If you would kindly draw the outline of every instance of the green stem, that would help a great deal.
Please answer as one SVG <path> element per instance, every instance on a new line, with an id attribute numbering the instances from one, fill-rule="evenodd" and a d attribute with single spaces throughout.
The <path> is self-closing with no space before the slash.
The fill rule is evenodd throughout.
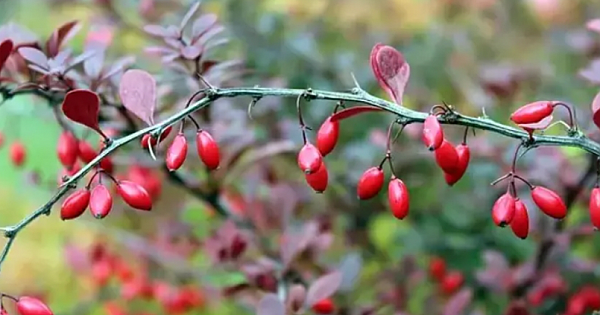
<path id="1" fill-rule="evenodd" d="M 52 206 L 70 190 L 76 187 L 78 181 L 90 171 L 104 158 L 120 147 L 148 133 L 162 130 L 180 121 L 192 113 L 207 106 L 219 98 L 232 98 L 240 96 L 250 96 L 256 98 L 262 98 L 268 96 L 296 98 L 306 94 L 308 90 L 302 89 L 241 87 L 241 88 L 207 89 L 203 98 L 170 117 L 162 122 L 137 131 L 122 138 L 114 140 L 89 163 L 65 182 L 48 202 L 14 225 L 1 228 L 8 240 L 0 256 L 0 269 L 18 232 L 43 214 L 50 214 Z M 452 115 L 440 116 L 440 122 L 444 124 L 467 126 L 472 128 L 490 131 L 504 136 L 521 140 L 524 147 L 549 146 L 561 146 L 576 147 L 600 157 L 600 145 L 580 133 L 570 136 L 536 136 L 530 139 L 528 133 L 510 126 L 504 125 L 486 118 L 469 117 L 453 111 Z M 371 105 L 398 116 L 398 120 L 404 125 L 423 122 L 429 113 L 415 111 L 373 96 L 358 88 L 354 88 L 351 92 L 338 92 L 314 90 L 309 91 L 311 99 L 317 99 L 359 103 Z"/>

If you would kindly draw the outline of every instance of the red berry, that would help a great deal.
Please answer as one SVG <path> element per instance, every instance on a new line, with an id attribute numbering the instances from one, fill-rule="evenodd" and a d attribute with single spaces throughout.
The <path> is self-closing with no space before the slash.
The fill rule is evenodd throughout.
<path id="1" fill-rule="evenodd" d="M 529 220 L 528 213 L 527 209 L 525 205 L 520 199 L 515 199 L 515 212 L 512 221 L 510 222 L 510 226 L 514 234 L 518 237 L 522 239 L 526 239 L 528 235 L 529 229 Z"/>
<path id="2" fill-rule="evenodd" d="M 64 220 L 74 219 L 80 216 L 85 211 L 89 204 L 90 200 L 90 191 L 87 189 L 83 189 L 76 191 L 66 198 L 62 204 L 61 209 L 61 219 Z"/>
<path id="3" fill-rule="evenodd" d="M 106 156 L 98 163 L 99 167 L 103 169 L 105 171 L 110 174 L 112 174 L 114 170 L 114 164 L 111 158 L 112 157 Z"/>
<path id="4" fill-rule="evenodd" d="M 445 180 L 449 186 L 452 186 L 462 178 L 466 171 L 468 167 L 470 159 L 470 150 L 467 144 L 461 144 L 455 148 L 458 156 L 458 161 L 457 166 L 455 171 L 451 173 L 444 173 Z"/>
<path id="5" fill-rule="evenodd" d="M 576 294 L 568 298 L 566 310 L 566 315 L 584 315 L 587 307 L 586 306 L 586 302 L 583 296 Z"/>
<path id="6" fill-rule="evenodd" d="M 242 254 L 243 254 L 247 246 L 246 240 L 239 234 L 234 237 L 232 241 L 230 250 L 232 259 L 236 259 Z"/>
<path id="7" fill-rule="evenodd" d="M 13 164 L 18 167 L 22 166 L 25 161 L 26 157 L 26 150 L 24 146 L 21 142 L 17 141 L 11 144 L 10 151 L 10 157 Z"/>
<path id="8" fill-rule="evenodd" d="M 64 168 L 60 171 L 58 179 L 58 185 L 62 185 L 63 183 L 63 177 L 65 176 L 70 177 L 74 175 L 81 170 L 81 165 L 77 162 L 69 169 Z"/>
<path id="9" fill-rule="evenodd" d="M 47 305 L 40 300 L 33 297 L 23 296 L 18 299 L 16 305 L 18 311 L 20 315 L 53 315 L 53 313 Z"/>
<path id="10" fill-rule="evenodd" d="M 439 147 L 434 151 L 436 162 L 441 169 L 446 173 L 453 173 L 458 171 L 459 165 L 459 158 L 458 153 L 454 145 L 448 141 L 444 139 Z"/>
<path id="11" fill-rule="evenodd" d="M 388 185 L 388 202 L 393 215 L 398 219 L 402 220 L 408 215 L 409 211 L 409 193 L 406 186 L 403 181 L 393 176 Z"/>
<path id="12" fill-rule="evenodd" d="M 330 115 L 321 126 L 317 134 L 316 145 L 320 152 L 323 157 L 331 153 L 335 146 L 337 142 L 339 135 L 339 121 L 331 122 L 331 117 Z"/>
<path id="13" fill-rule="evenodd" d="M 504 227 L 511 223 L 515 215 L 515 198 L 507 192 L 497 199 L 492 209 L 492 217 L 494 222 L 497 226 Z"/>
<path id="14" fill-rule="evenodd" d="M 72 133 L 68 131 L 63 131 L 58 139 L 57 148 L 57 153 L 59 160 L 63 166 L 68 168 L 72 167 L 75 163 L 77 159 L 78 155 L 78 141 Z"/>
<path id="15" fill-rule="evenodd" d="M 442 281 L 446 274 L 446 264 L 444 260 L 442 258 L 438 257 L 434 257 L 430 262 L 429 267 L 429 275 L 434 279 L 438 281 Z"/>
<path id="16" fill-rule="evenodd" d="M 331 314 L 335 310 L 335 306 L 333 302 L 330 298 L 326 298 L 321 300 L 317 302 L 312 306 L 312 310 L 316 313 L 319 314 Z"/>
<path id="17" fill-rule="evenodd" d="M 464 281 L 464 278 L 462 274 L 458 271 L 452 271 L 448 273 L 447 273 L 443 279 L 442 278 L 441 287 L 441 288 L 444 294 L 450 295 L 456 292 L 462 285 Z"/>
<path id="18" fill-rule="evenodd" d="M 551 217 L 557 219 L 562 219 L 566 216 L 567 212 L 566 206 L 558 194 L 551 190 L 540 186 L 538 186 L 532 189 L 531 193 L 534 203 L 539 207 L 542 212 Z"/>
<path id="19" fill-rule="evenodd" d="M 157 172 L 149 168 L 144 167 L 136 165 L 132 165 L 129 169 L 126 177 L 127 179 L 140 185 L 145 188 L 152 198 L 155 199 L 159 197 L 162 190 L 162 183 Z"/>
<path id="20" fill-rule="evenodd" d="M 323 161 L 322 164 L 315 173 L 309 174 L 305 174 L 306 181 L 310 187 L 318 193 L 322 193 L 326 190 L 328 183 L 328 174 L 327 167 Z"/>
<path id="21" fill-rule="evenodd" d="M 152 200 L 150 196 L 146 190 L 142 186 L 130 181 L 122 180 L 117 182 L 117 192 L 128 205 L 136 209 L 150 211 L 152 208 Z"/>
<path id="22" fill-rule="evenodd" d="M 156 146 L 159 141 L 161 142 L 167 137 L 168 137 L 172 129 L 172 126 L 168 126 L 162 133 L 159 138 L 159 139 L 151 137 L 150 133 L 144 135 L 141 140 L 141 145 L 144 149 L 148 149 L 148 142 L 150 139 L 150 143 L 153 147 Z"/>
<path id="23" fill-rule="evenodd" d="M 103 185 L 98 185 L 94 187 L 91 193 L 90 200 L 90 208 L 91 212 L 94 217 L 99 219 L 103 218 L 107 216 L 111 210 L 112 206 L 112 197 L 108 189 Z"/>
<path id="24" fill-rule="evenodd" d="M 213 138 L 209 132 L 202 130 L 197 133 L 196 138 L 196 143 L 198 155 L 209 170 L 217 169 L 220 163 L 220 151 L 217 142 Z"/>
<path id="25" fill-rule="evenodd" d="M 597 188 L 592 189 L 590 197 L 589 206 L 589 212 L 591 221 L 593 225 L 596 229 L 600 229 L 600 188 L 596 187 Z"/>
<path id="26" fill-rule="evenodd" d="M 383 185 L 384 181 L 384 173 L 380 168 L 376 167 L 371 167 L 364 172 L 361 177 L 358 183 L 357 190 L 357 194 L 359 199 L 364 200 L 372 198 L 379 193 Z"/>
<path id="27" fill-rule="evenodd" d="M 576 294 L 580 295 L 585 301 L 585 303 L 588 309 L 592 310 L 596 310 L 600 309 L 600 290 L 597 288 L 593 286 L 589 285 L 586 285 L 581 288 L 580 289 Z"/>
<path id="28" fill-rule="evenodd" d="M 84 163 L 88 163 L 92 161 L 97 155 L 96 151 L 88 142 L 84 141 L 79 141 L 78 148 L 79 157 Z"/>
<path id="29" fill-rule="evenodd" d="M 517 124 L 529 124 L 536 123 L 549 116 L 552 114 L 554 107 L 552 102 L 544 101 L 538 101 L 523 106 L 516 110 L 510 117 L 513 122 Z"/>
<path id="30" fill-rule="evenodd" d="M 444 139 L 444 135 L 443 130 L 440 123 L 435 115 L 429 115 L 425 120 L 423 124 L 423 131 L 422 138 L 427 148 L 431 151 L 437 150 L 441 146 Z"/>
<path id="31" fill-rule="evenodd" d="M 166 166 L 170 171 L 174 171 L 180 168 L 183 164 L 187 156 L 187 142 L 185 137 L 183 133 L 179 133 L 175 138 L 168 149 L 166 153 Z"/>
<path id="32" fill-rule="evenodd" d="M 307 142 L 301 149 L 298 155 L 297 162 L 300 169 L 307 174 L 311 174 L 316 172 L 320 167 L 322 163 L 322 156 L 318 149 L 312 144 Z"/>

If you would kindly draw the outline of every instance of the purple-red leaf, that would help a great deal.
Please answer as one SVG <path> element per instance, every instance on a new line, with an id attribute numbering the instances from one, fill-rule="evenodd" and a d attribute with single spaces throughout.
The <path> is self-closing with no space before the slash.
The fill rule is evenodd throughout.
<path id="1" fill-rule="evenodd" d="M 196 13 L 200 6 L 200 1 L 196 1 L 190 8 L 182 20 L 180 24 L 180 30 L 184 29 L 194 14 Z"/>
<path id="2" fill-rule="evenodd" d="M 157 25 L 145 25 L 143 29 L 145 32 L 151 35 L 159 37 L 164 37 L 168 36 L 167 34 L 167 30 L 163 26 Z"/>
<path id="3" fill-rule="evenodd" d="M 98 95 L 92 91 L 81 89 L 73 90 L 67 93 L 62 104 L 62 110 L 66 117 L 73 121 L 86 126 L 96 131 L 100 134 L 104 136 L 103 132 L 99 129 L 98 117 L 100 101 Z"/>
<path id="4" fill-rule="evenodd" d="M 33 64 L 45 69 L 48 69 L 48 59 L 46 55 L 41 51 L 35 48 L 27 47 L 22 47 L 18 49 L 19 54 L 26 60 Z"/>
<path id="5" fill-rule="evenodd" d="M 519 128 L 520 127 L 527 130 L 541 130 L 545 129 L 549 126 L 553 119 L 553 115 L 549 115 L 551 116 L 546 117 L 538 122 L 529 124 L 519 124 Z"/>
<path id="6" fill-rule="evenodd" d="M 193 37 L 192 43 L 195 43 L 197 39 L 198 39 L 207 31 L 216 24 L 217 20 L 217 16 L 214 14 L 205 14 L 200 17 L 194 21 L 192 28 L 192 39 Z"/>
<path id="7" fill-rule="evenodd" d="M 60 47 L 64 42 L 72 38 L 81 28 L 81 26 L 78 21 L 72 21 L 64 24 L 54 31 L 46 43 L 46 51 L 49 57 L 54 57 L 59 53 Z"/>
<path id="8" fill-rule="evenodd" d="M 393 47 L 381 44 L 376 44 L 373 48 L 370 55 L 370 62 L 372 70 L 376 78 L 380 85 L 392 99 L 396 104 L 401 104 L 405 88 L 410 76 L 410 67 L 402 54 Z"/>
<path id="9" fill-rule="evenodd" d="M 592 102 L 592 107 L 593 121 L 598 128 L 600 128 L 600 91 L 594 98 Z"/>
<path id="10" fill-rule="evenodd" d="M 270 294 L 263 295 L 263 298 L 259 302 L 257 308 L 257 315 L 285 315 L 285 306 L 279 299 L 276 294 Z"/>
<path id="11" fill-rule="evenodd" d="M 473 293 L 470 288 L 463 288 L 458 292 L 450 298 L 444 307 L 443 315 L 454 315 L 463 314 L 466 308 L 468 307 L 472 300 Z"/>
<path id="12" fill-rule="evenodd" d="M 312 283 L 307 292 L 306 301 L 306 305 L 312 307 L 316 303 L 324 299 L 331 297 L 339 288 L 342 281 L 342 274 L 338 271 L 334 271 L 317 279 L 317 280 Z"/>
<path id="13" fill-rule="evenodd" d="M 133 69 L 125 72 L 122 77 L 119 88 L 119 94 L 124 106 L 143 121 L 150 125 L 154 124 L 154 111 L 156 107 L 156 81 L 149 73 L 138 69 Z"/>
<path id="14" fill-rule="evenodd" d="M 11 53 L 14 46 L 12 40 L 8 39 L 0 43 L 0 69 L 1 71 L 6 61 L 9 57 Z"/>
<path id="15" fill-rule="evenodd" d="M 346 119 L 357 115 L 366 112 L 380 111 L 382 110 L 378 107 L 367 105 L 363 105 L 365 106 L 357 106 L 342 110 L 336 113 L 331 116 L 330 121 L 333 122 L 340 120 Z"/>

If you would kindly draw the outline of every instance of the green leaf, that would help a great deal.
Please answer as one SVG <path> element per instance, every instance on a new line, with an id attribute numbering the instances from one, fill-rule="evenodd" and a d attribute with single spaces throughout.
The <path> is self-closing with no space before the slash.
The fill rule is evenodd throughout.
<path id="1" fill-rule="evenodd" d="M 204 279 L 209 285 L 214 287 L 219 288 L 227 287 L 236 285 L 246 282 L 246 277 L 242 272 L 217 270 L 213 269 L 213 270 L 206 274 Z"/>

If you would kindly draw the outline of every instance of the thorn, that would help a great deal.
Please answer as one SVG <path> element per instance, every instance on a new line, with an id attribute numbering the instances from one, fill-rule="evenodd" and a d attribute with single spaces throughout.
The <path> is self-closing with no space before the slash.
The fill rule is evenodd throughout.
<path id="1" fill-rule="evenodd" d="M 361 91 L 363 90 L 357 80 L 353 72 L 351 72 L 351 76 L 354 84 L 355 86 L 355 88 L 359 89 Z"/>
<path id="2" fill-rule="evenodd" d="M 152 144 L 150 143 L 151 141 L 151 137 L 149 137 L 148 142 L 148 148 L 150 155 L 152 158 L 152 159 L 156 161 L 157 159 L 153 151 Z"/>

